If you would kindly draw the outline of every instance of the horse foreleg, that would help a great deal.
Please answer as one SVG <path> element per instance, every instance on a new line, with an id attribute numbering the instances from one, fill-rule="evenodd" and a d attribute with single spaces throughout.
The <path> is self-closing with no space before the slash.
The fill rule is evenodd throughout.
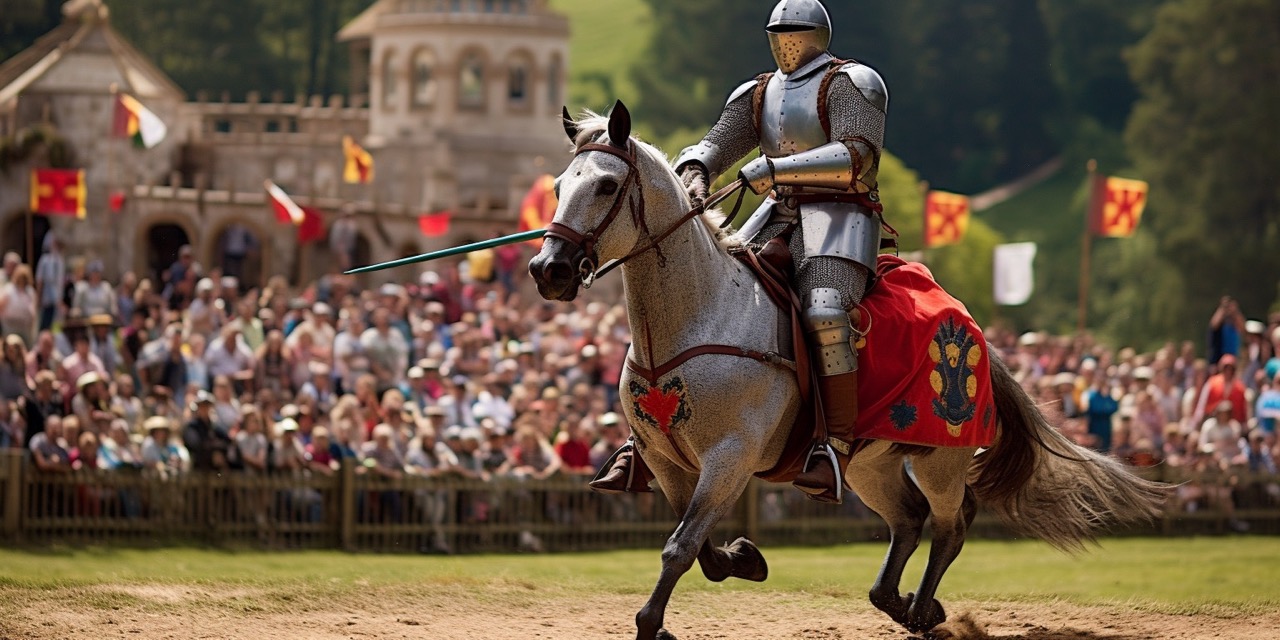
<path id="1" fill-rule="evenodd" d="M 942 577 L 961 551 L 968 528 L 976 512 L 976 501 L 972 493 L 965 485 L 965 471 L 972 455 L 960 456 L 954 451 L 935 450 L 931 455 L 913 459 L 913 465 L 922 490 L 928 500 L 932 513 L 932 537 L 929 559 L 919 586 L 908 609 L 906 626 L 908 630 L 917 633 L 926 631 L 944 622 L 947 618 L 943 606 L 934 598 Z"/>
<path id="2" fill-rule="evenodd" d="M 697 484 L 693 496 L 679 524 L 662 551 L 662 567 L 657 584 L 649 600 L 636 616 L 637 640 L 669 639 L 675 637 L 663 629 L 666 605 L 678 581 L 690 568 L 714 527 L 733 506 L 749 480 L 749 475 L 735 472 L 713 473 L 707 469 L 716 469 L 717 465 L 707 465 Z"/>
<path id="3" fill-rule="evenodd" d="M 907 475 L 901 455 L 884 455 L 862 463 L 855 459 L 848 476 L 854 489 L 865 504 L 885 520 L 890 530 L 890 544 L 879 573 L 869 593 L 871 603 L 904 627 L 908 620 L 908 610 L 912 603 L 911 599 L 902 597 L 899 591 L 900 582 L 907 562 L 919 545 L 925 521 L 929 513 L 929 502 Z"/>

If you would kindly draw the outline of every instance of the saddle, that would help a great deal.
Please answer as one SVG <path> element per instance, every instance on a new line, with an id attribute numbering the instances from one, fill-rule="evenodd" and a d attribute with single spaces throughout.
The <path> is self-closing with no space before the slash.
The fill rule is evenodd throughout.
<path id="1" fill-rule="evenodd" d="M 757 253 L 746 247 L 733 254 L 755 274 L 767 294 L 787 320 L 800 395 L 800 407 L 782 452 L 772 468 L 755 474 L 759 479 L 776 483 L 789 483 L 804 470 L 804 465 L 814 441 L 816 421 L 822 414 L 816 405 L 816 395 L 813 391 L 815 373 L 812 368 L 800 318 L 801 304 L 790 283 L 793 279 L 794 263 L 787 241 L 789 234 L 783 234 L 766 242 Z"/>

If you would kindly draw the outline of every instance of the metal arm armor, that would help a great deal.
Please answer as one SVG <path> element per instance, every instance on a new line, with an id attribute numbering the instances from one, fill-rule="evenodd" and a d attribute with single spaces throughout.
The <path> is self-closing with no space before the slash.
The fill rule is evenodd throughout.
<path id="1" fill-rule="evenodd" d="M 744 83 L 732 92 L 719 119 L 702 141 L 683 150 L 674 161 L 674 168 L 678 174 L 688 163 L 697 162 L 707 169 L 709 182 L 714 182 L 716 178 L 740 159 L 759 146 L 759 141 L 754 132 L 754 109 L 752 98 L 757 81 L 753 79 Z"/>
<path id="2" fill-rule="evenodd" d="M 783 157 L 766 159 L 771 175 L 754 175 L 745 167 L 742 175 L 750 181 L 752 190 L 756 193 L 762 193 L 772 185 L 789 185 L 827 188 L 845 190 L 849 189 L 855 179 L 853 157 L 848 147 L 843 142 L 833 142 L 810 150 Z"/>

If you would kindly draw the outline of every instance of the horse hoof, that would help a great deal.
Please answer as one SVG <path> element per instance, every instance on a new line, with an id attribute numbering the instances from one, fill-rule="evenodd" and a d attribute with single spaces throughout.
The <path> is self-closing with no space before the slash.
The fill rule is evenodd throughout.
<path id="1" fill-rule="evenodd" d="M 655 637 L 655 640 L 677 640 L 676 636 L 675 636 L 664 628 L 659 630 Z"/>
<path id="2" fill-rule="evenodd" d="M 895 591 L 894 593 L 881 595 L 873 593 L 870 599 L 873 606 L 890 616 L 893 621 L 907 627 L 908 612 L 914 599 L 914 593 L 910 593 L 906 596 L 901 596 Z"/>
<path id="3" fill-rule="evenodd" d="M 768 568 L 767 563 L 755 544 L 745 537 L 740 537 L 725 548 L 731 560 L 731 575 L 747 581 L 762 582 L 768 578 Z"/>
<path id="4" fill-rule="evenodd" d="M 946 618 L 945 610 L 939 601 L 935 599 L 930 603 L 913 603 L 911 608 L 908 612 L 908 619 L 905 625 L 911 633 L 924 633 L 945 622 Z M 922 610 L 927 606 L 928 610 Z"/>

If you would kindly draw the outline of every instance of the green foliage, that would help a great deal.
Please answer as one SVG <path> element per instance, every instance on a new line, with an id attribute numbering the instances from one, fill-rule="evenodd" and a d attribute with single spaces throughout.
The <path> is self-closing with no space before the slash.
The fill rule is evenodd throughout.
<path id="1" fill-rule="evenodd" d="M 1152 182 L 1150 204 L 1144 221 L 1159 244 L 1153 252 L 1181 274 L 1184 306 L 1170 311 L 1179 322 L 1202 327 L 1222 294 L 1236 296 L 1247 316 L 1261 316 L 1273 301 L 1280 258 L 1280 190 L 1274 176 L 1280 164 L 1280 126 L 1275 105 L 1280 104 L 1280 57 L 1275 54 L 1280 38 L 1280 4 L 1270 0 L 1172 0 L 1160 8 L 1154 29 L 1129 52 L 1130 69 L 1141 94 L 1125 134 L 1138 174 Z"/>
<path id="2" fill-rule="evenodd" d="M 222 0 L 188 0 L 179 4 L 168 0 L 132 0 L 112 3 L 112 24 L 118 29 L 188 92 L 207 90 L 215 97 L 226 90 L 237 101 L 254 89 L 266 95 L 278 90 L 291 99 L 295 93 L 322 94 L 345 92 L 347 71 L 346 46 L 334 40 L 335 32 L 370 4 L 373 0 L 238 0 L 233 11 Z"/>
<path id="3" fill-rule="evenodd" d="M 0 4 L 0 62 L 28 47 L 40 37 L 58 25 L 61 20 L 60 10 L 64 0 L 3 0 Z"/>
<path id="4" fill-rule="evenodd" d="M 19 130 L 11 135 L 0 138 L 0 173 L 6 173 L 16 164 L 22 163 L 30 159 L 42 150 L 45 152 L 45 161 L 50 168 L 67 168 L 73 165 L 71 151 L 65 140 L 56 129 L 49 125 L 34 125 Z"/>
<path id="5" fill-rule="evenodd" d="M 572 32 L 569 61 L 570 72 L 568 96 L 571 112 L 586 107 L 603 113 L 616 99 L 622 99 L 630 106 L 637 107 L 639 94 L 630 77 L 629 69 L 648 41 L 653 21 L 648 4 L 635 0 L 551 0 L 552 8 L 570 17 Z M 639 117 L 641 112 L 632 109 Z"/>

